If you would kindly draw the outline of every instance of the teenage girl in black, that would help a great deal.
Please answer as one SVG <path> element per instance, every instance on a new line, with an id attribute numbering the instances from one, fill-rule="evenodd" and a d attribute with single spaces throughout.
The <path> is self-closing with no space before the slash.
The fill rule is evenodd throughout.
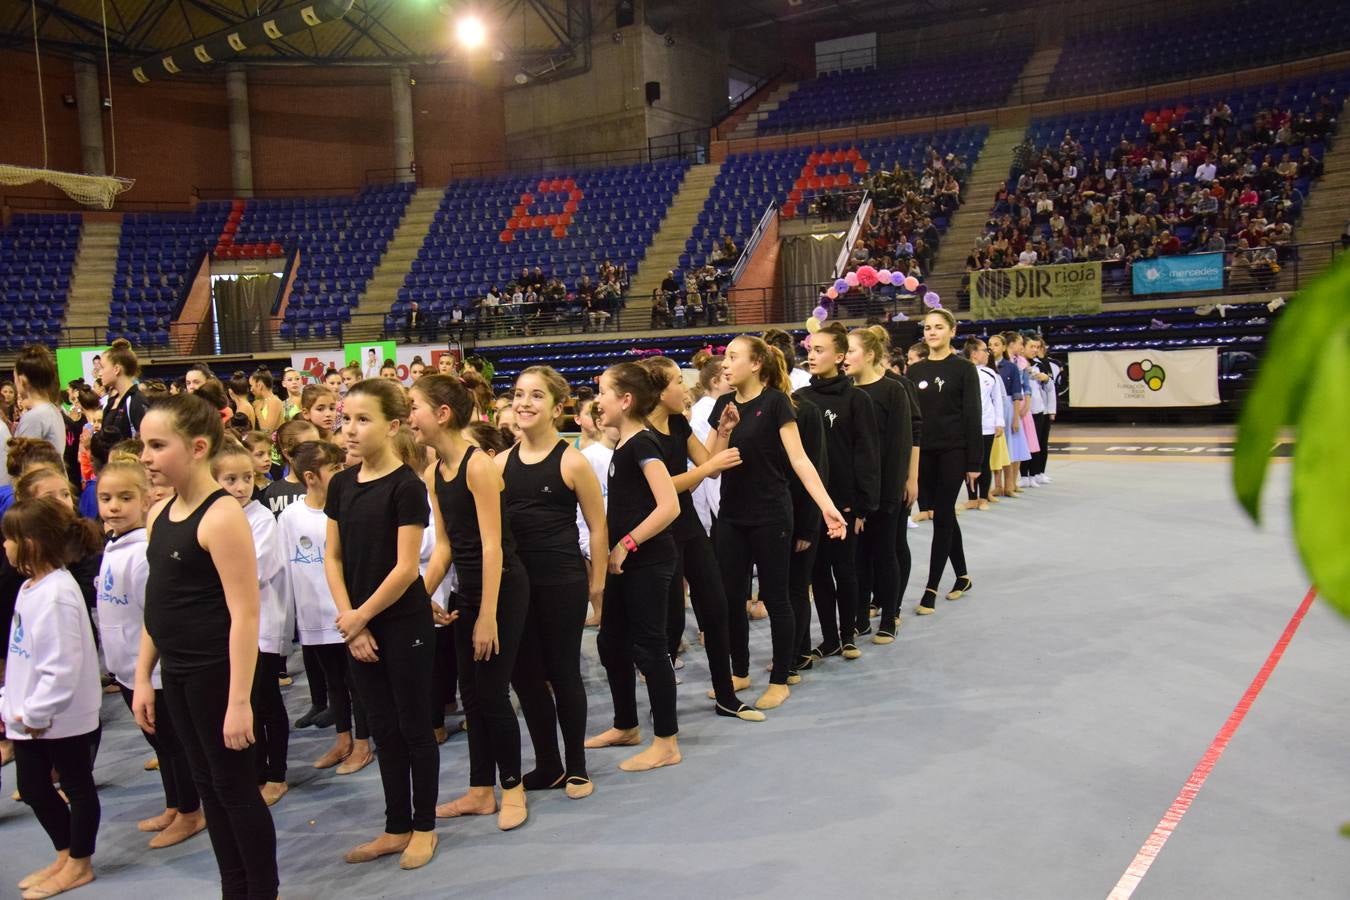
<path id="1" fill-rule="evenodd" d="M 913 446 L 911 414 L 908 394 L 899 381 L 884 377 L 885 346 L 872 328 L 855 329 L 848 337 L 847 369 L 856 386 L 870 397 L 876 417 L 880 451 L 880 502 L 859 537 L 859 590 L 858 633 L 868 630 L 867 603 L 874 596 L 882 614 L 877 631 L 872 638 L 873 644 L 888 644 L 894 641 L 904 585 L 900 582 L 896 531 L 901 527 L 901 510 L 911 502 L 917 493 L 918 455 Z"/>
<path id="2" fill-rule="evenodd" d="M 601 375 L 596 403 L 602 427 L 617 429 L 620 437 L 609 467 L 607 531 L 613 546 L 608 555 L 609 579 L 606 586 L 597 645 L 606 672 L 615 709 L 612 727 L 587 741 L 586 747 L 635 746 L 640 742 L 634 666 L 645 676 L 654 730 L 652 746 L 619 763 L 623 771 L 638 772 L 678 764 L 682 758 L 678 744 L 675 675 L 667 649 L 665 609 L 676 553 L 671 527 L 679 515 L 679 501 L 656 439 L 643 425 L 665 386 L 665 381 L 635 363 L 619 363 Z"/>
<path id="3" fill-rule="evenodd" d="M 789 695 L 787 680 L 797 658 L 795 617 L 788 598 L 787 579 L 792 542 L 793 516 L 787 473 L 790 466 L 825 517 L 825 534 L 840 540 L 848 527 L 802 447 L 789 394 L 790 387 L 782 354 L 757 337 L 740 336 L 729 344 L 723 366 L 733 390 L 719 399 L 708 419 L 715 429 L 709 436 L 707 449 L 714 455 L 729 447 L 740 450 L 742 464 L 722 475 L 721 511 L 717 532 L 717 555 L 729 604 L 737 608 L 749 596 L 752 566 L 758 570 L 759 596 L 768 608 L 773 646 L 773 667 L 768 688 L 754 706 L 765 710 L 779 706 Z M 748 623 L 739 615 L 731 617 L 733 674 L 748 680 Z"/>
<path id="4" fill-rule="evenodd" d="M 213 478 L 209 459 L 223 441 L 222 419 L 210 403 L 192 394 L 155 397 L 141 422 L 142 460 L 152 480 L 173 489 L 174 495 L 155 506 L 148 520 L 145 626 L 136 668 L 133 710 L 138 726 L 153 734 L 156 720 L 152 672 L 159 661 L 165 701 L 186 754 L 201 801 L 221 877 L 222 895 L 273 899 L 278 891 L 275 832 L 270 813 L 257 787 L 253 753 L 254 733 L 250 698 L 258 653 L 259 591 L 256 567 L 238 562 L 256 559 L 250 526 L 242 508 Z"/>
<path id="5" fill-rule="evenodd" d="M 445 576 L 453 555 L 459 590 L 452 597 L 458 617 L 454 623 L 460 692 L 468 730 L 470 766 L 468 793 L 436 810 L 438 817 L 489 815 L 498 810 L 493 784 L 500 778 L 502 793 L 498 827 L 510 831 L 527 820 L 525 788 L 522 782 L 519 724 L 508 692 L 529 605 L 530 585 L 516 550 L 502 501 L 503 480 L 491 457 L 467 442 L 461 432 L 473 415 L 473 398 L 459 379 L 438 374 L 421 378 L 411 389 L 412 411 L 410 423 L 422 442 L 434 450 L 438 459 L 425 470 L 425 486 L 437 499 L 432 509 L 438 542 L 426 569 L 426 584 L 434 589 Z"/>
<path id="6" fill-rule="evenodd" d="M 419 868 L 431 860 L 436 848 L 435 811 L 438 787 L 439 755 L 432 728 L 430 685 L 435 641 L 430 601 L 419 571 L 420 545 L 431 512 L 422 479 L 395 454 L 393 440 L 410 414 L 403 388 L 390 380 L 368 379 L 351 386 L 344 403 L 346 444 L 360 463 L 331 476 L 324 508 L 328 519 L 325 573 L 338 614 L 337 626 L 353 657 L 350 673 L 366 711 L 370 733 L 375 742 L 385 801 L 385 831 L 378 838 L 353 848 L 344 856 L 349 863 L 367 862 L 399 852 L 401 869 Z"/>
<path id="7" fill-rule="evenodd" d="M 979 477 L 982 450 L 980 384 L 974 365 L 953 352 L 952 343 L 956 333 L 956 319 L 947 309 L 934 309 L 925 316 L 923 325 L 928 357 L 911 365 L 908 374 L 917 387 L 924 420 L 924 426 L 919 478 L 932 489 L 934 530 L 928 579 L 918 614 L 927 615 L 934 613 L 938 584 L 949 557 L 957 577 L 952 590 L 945 596 L 954 601 L 973 588 L 966 565 L 960 527 L 955 514 L 955 501 L 963 481 L 973 484 Z"/>
<path id="8" fill-rule="evenodd" d="M 729 448 L 713 457 L 697 439 L 685 415 L 687 392 L 678 366 L 669 358 L 657 357 L 641 363 L 656 377 L 668 382 L 646 423 L 662 449 L 664 461 L 678 494 L 681 512 L 672 530 L 676 546 L 675 568 L 670 584 L 670 604 L 684 605 L 684 582 L 688 580 L 690 597 L 703 636 L 713 688 L 709 693 L 718 715 L 762 722 L 765 714 L 739 702 L 733 686 L 730 657 L 727 602 L 712 545 L 697 516 L 691 493 L 701 482 L 739 464 L 739 451 Z M 688 463 L 692 460 L 696 467 L 690 470 Z"/>
<path id="9" fill-rule="evenodd" d="M 523 776 L 526 791 L 563 787 L 570 798 L 579 799 L 592 793 L 584 749 L 587 703 L 580 667 L 581 637 L 589 603 L 601 604 L 605 581 L 605 569 L 597 565 L 589 575 L 581 552 L 577 515 L 578 505 L 588 529 L 592 556 L 598 559 L 607 553 L 604 500 L 598 478 L 583 454 L 560 437 L 555 424 L 571 391 L 565 379 L 549 366 L 531 366 L 517 377 L 511 404 L 522 442 L 495 458 L 505 481 L 504 501 L 530 587 L 529 609 L 512 680 L 534 746 L 535 768 Z M 558 751 L 557 730 L 562 731 L 566 760 Z"/>
<path id="10" fill-rule="evenodd" d="M 853 641 L 860 622 L 870 631 L 865 609 L 859 614 L 857 535 L 864 531 L 867 517 L 878 507 L 879 469 L 878 429 L 870 398 L 839 370 L 849 347 L 844 326 L 836 322 L 810 336 L 808 343 L 808 367 L 812 373 L 811 382 L 798 393 L 820 407 L 825 425 L 826 447 L 829 463 L 827 489 L 836 506 L 844 513 L 848 526 L 843 541 L 822 543 L 817 554 L 813 576 L 813 592 L 823 640 L 812 655 L 820 659 L 841 653 L 847 659 L 858 659 L 862 653 Z"/>

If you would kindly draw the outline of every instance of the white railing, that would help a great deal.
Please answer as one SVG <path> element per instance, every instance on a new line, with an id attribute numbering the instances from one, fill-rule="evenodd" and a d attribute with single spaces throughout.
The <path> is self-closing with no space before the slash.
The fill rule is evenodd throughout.
<path id="1" fill-rule="evenodd" d="M 732 271 L 730 284 L 733 288 L 739 280 L 773 219 L 778 216 L 778 203 L 771 201 L 745 245 L 739 258 Z"/>
<path id="2" fill-rule="evenodd" d="M 863 226 L 870 215 L 872 204 L 869 191 L 864 194 L 847 233 L 845 237 L 844 244 L 836 264 L 833 275 L 834 280 L 840 278 L 847 269 L 850 255 L 853 247 L 861 233 Z"/>

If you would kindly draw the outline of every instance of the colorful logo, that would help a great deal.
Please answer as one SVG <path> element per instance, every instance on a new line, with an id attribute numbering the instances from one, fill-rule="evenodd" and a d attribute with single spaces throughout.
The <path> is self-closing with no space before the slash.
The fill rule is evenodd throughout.
<path id="1" fill-rule="evenodd" d="M 1166 375 L 1162 367 L 1155 364 L 1150 359 L 1144 359 L 1130 364 L 1126 370 L 1126 374 L 1130 381 L 1137 382 L 1142 382 L 1152 391 L 1160 391 L 1164 384 Z"/>

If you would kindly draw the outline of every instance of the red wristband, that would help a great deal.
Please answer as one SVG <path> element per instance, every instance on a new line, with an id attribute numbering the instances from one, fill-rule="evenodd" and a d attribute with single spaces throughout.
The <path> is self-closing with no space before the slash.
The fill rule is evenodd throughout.
<path id="1" fill-rule="evenodd" d="M 625 534 L 621 539 L 621 543 L 629 553 L 636 553 L 639 545 L 631 535 L 632 534 Z"/>

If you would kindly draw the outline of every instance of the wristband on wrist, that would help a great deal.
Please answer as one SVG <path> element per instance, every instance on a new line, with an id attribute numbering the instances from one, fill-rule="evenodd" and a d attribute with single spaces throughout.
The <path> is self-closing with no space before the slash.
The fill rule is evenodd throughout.
<path id="1" fill-rule="evenodd" d="M 621 538 L 620 542 L 630 554 L 637 552 L 639 546 L 631 534 L 626 534 Z"/>

